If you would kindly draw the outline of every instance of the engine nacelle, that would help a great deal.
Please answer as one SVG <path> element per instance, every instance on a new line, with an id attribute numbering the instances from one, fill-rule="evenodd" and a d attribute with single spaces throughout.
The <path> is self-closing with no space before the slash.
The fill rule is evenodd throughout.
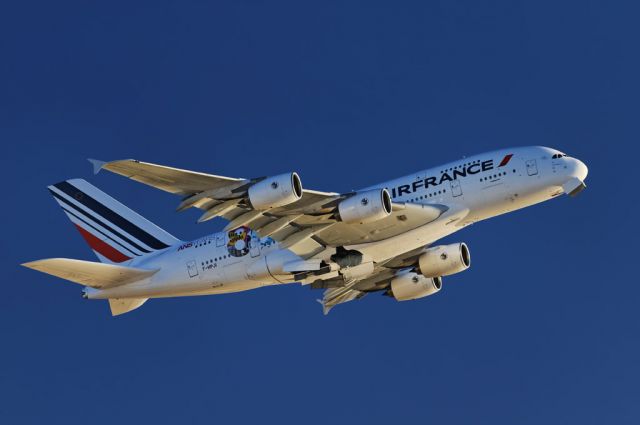
<path id="1" fill-rule="evenodd" d="M 269 177 L 251 186 L 248 191 L 248 197 L 253 208 L 257 210 L 266 210 L 287 205 L 297 201 L 302 198 L 303 192 L 301 181 L 297 173 L 293 172 Z"/>
<path id="2" fill-rule="evenodd" d="M 413 300 L 435 294 L 442 288 L 442 281 L 440 277 L 428 278 L 414 272 L 410 272 L 396 276 L 391 280 L 390 293 L 397 301 Z"/>
<path id="3" fill-rule="evenodd" d="M 357 193 L 339 203 L 338 208 L 338 212 L 340 220 L 346 223 L 354 224 L 359 223 L 359 224 L 368 223 L 380 220 L 389 216 L 392 211 L 392 203 L 391 198 L 387 189 L 374 189 Z"/>
<path id="4" fill-rule="evenodd" d="M 470 267 L 470 253 L 466 244 L 462 243 L 455 243 L 457 244 L 443 245 L 430 248 L 420 256 L 418 261 L 420 272 L 423 276 L 429 278 L 454 274 L 465 270 Z"/>

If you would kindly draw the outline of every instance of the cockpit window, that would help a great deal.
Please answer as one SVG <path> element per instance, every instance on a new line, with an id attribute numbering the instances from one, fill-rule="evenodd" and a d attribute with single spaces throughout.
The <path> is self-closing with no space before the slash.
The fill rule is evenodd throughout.
<path id="1" fill-rule="evenodd" d="M 562 157 L 566 157 L 567 155 L 563 153 L 557 153 L 552 156 L 552 159 L 557 159 Z"/>

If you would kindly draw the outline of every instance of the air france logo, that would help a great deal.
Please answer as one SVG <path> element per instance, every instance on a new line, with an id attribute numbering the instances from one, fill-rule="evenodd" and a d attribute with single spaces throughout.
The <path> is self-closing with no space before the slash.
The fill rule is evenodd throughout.
<path id="1" fill-rule="evenodd" d="M 490 160 L 474 162 L 474 163 L 442 172 L 438 178 L 434 176 L 412 182 L 413 183 L 398 186 L 391 189 L 391 196 L 395 198 L 406 194 L 410 194 L 415 192 L 422 188 L 427 189 L 433 186 L 438 186 L 448 181 L 450 182 L 469 175 L 473 175 L 494 169 L 494 163 L 492 158 Z M 500 162 L 497 168 L 506 166 L 512 158 L 513 154 L 507 154 Z"/>

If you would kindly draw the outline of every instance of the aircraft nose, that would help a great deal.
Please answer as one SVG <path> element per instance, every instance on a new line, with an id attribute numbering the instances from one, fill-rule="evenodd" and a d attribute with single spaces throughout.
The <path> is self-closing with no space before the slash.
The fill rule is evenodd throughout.
<path id="1" fill-rule="evenodd" d="M 571 158 L 571 165 L 570 167 L 571 171 L 571 175 L 584 182 L 588 174 L 588 169 L 586 165 L 580 160 L 575 158 Z"/>
<path id="2" fill-rule="evenodd" d="M 577 159 L 566 157 L 566 167 L 568 174 L 567 179 L 562 186 L 565 192 L 571 196 L 575 196 L 587 187 L 584 182 L 588 173 L 588 167 L 581 161 Z"/>

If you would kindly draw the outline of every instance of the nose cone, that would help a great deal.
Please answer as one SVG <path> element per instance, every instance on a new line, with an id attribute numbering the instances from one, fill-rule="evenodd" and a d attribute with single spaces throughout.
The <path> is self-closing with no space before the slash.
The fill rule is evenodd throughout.
<path id="1" fill-rule="evenodd" d="M 571 158 L 570 171 L 570 175 L 578 179 L 583 182 L 586 178 L 588 174 L 588 169 L 586 165 L 581 161 L 575 158 Z"/>
<path id="2" fill-rule="evenodd" d="M 567 162 L 567 174 L 568 179 L 562 186 L 565 192 L 571 196 L 575 196 L 581 192 L 586 188 L 584 181 L 586 179 L 588 172 L 587 166 L 580 160 L 573 158 L 565 158 Z"/>

